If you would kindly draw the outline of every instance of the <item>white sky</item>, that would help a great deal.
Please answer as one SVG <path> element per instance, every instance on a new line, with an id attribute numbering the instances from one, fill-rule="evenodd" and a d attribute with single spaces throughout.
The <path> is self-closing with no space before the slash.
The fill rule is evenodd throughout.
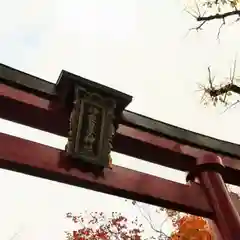
<path id="1" fill-rule="evenodd" d="M 135 98 L 128 109 L 184 128 L 240 144 L 240 128 L 236 128 L 239 119 L 238 110 L 234 108 L 223 114 L 223 108 L 204 107 L 200 102 L 197 83 L 205 83 L 207 78 L 207 66 L 212 65 L 215 74 L 221 79 L 229 75 L 229 70 L 238 51 L 238 45 L 240 38 L 238 32 L 239 24 L 228 26 L 222 30 L 220 44 L 216 39 L 219 22 L 213 23 L 205 26 L 203 31 L 197 33 L 193 32 L 187 35 L 188 29 L 197 24 L 184 10 L 184 2 L 176 0 L 153 0 L 149 1 L 137 0 L 70 0 L 45 0 L 39 1 L 21 0 L 0 1 L 1 6 L 0 23 L 0 62 L 10 66 L 45 79 L 54 83 L 63 69 L 130 94 Z M 140 215 L 132 206 L 118 198 L 24 175 L 1 170 L 0 177 L 2 183 L 0 188 L 1 194 L 0 217 L 1 227 L 0 236 L 1 240 L 9 240 L 16 231 L 20 233 L 13 240 L 28 239 L 64 239 L 63 231 L 71 227 L 64 221 L 64 214 L 70 211 L 79 212 L 85 209 L 101 211 L 107 211 L 105 206 L 109 206 L 109 211 L 121 211 L 130 216 Z M 67 141 L 63 138 L 5 121 L 0 119 L 0 131 L 62 149 Z M 146 172 L 183 183 L 186 174 L 153 165 L 113 153 L 114 163 L 120 165 Z M 102 205 L 103 200 L 108 203 Z"/>

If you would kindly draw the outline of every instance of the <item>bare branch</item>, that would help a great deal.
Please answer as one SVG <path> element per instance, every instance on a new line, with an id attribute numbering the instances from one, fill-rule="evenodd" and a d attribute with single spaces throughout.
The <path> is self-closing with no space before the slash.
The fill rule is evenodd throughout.
<path id="1" fill-rule="evenodd" d="M 186 12 L 193 17 L 196 18 L 198 17 L 198 15 L 194 15 L 197 13 L 194 14 L 190 12 L 190 11 L 185 8 L 184 11 Z"/>
<path id="2" fill-rule="evenodd" d="M 166 222 L 167 222 L 168 218 L 167 216 L 162 223 L 161 222 L 160 228 L 161 230 Z"/>
<path id="3" fill-rule="evenodd" d="M 208 21 L 204 21 L 196 27 L 194 28 L 189 29 L 191 30 L 196 30 L 197 31 L 202 30 L 202 26 Z"/>
<path id="4" fill-rule="evenodd" d="M 164 220 L 161 226 L 160 230 L 159 230 L 153 225 L 151 217 L 149 213 L 146 214 L 146 211 L 145 211 L 141 208 L 137 202 L 135 204 L 138 208 L 141 214 L 147 221 L 152 229 L 153 230 L 159 234 L 163 237 L 167 238 L 168 240 L 169 236 L 168 235 L 164 233 L 161 229 L 163 224 L 164 224 L 167 219 L 167 218 Z"/>
<path id="5" fill-rule="evenodd" d="M 208 70 L 208 79 L 210 87 L 210 89 L 213 89 L 213 85 L 214 77 L 212 79 L 211 74 L 211 69 L 209 65 Z"/>
<path id="6" fill-rule="evenodd" d="M 197 10 L 199 12 L 195 12 L 193 13 L 186 9 L 183 10 L 186 12 L 196 19 L 198 18 L 199 15 L 200 17 L 201 12 L 200 14 L 200 10 L 196 2 Z M 189 31 L 193 30 L 197 30 L 197 31 L 202 29 L 202 26 L 208 21 L 202 21 L 198 26 L 193 28 L 189 29 L 188 34 L 189 32 Z"/>
<path id="7" fill-rule="evenodd" d="M 234 77 L 235 77 L 236 65 L 236 56 L 235 58 L 233 68 L 233 72 L 231 75 L 231 68 L 230 71 L 230 80 L 233 85 Z"/>
<path id="8" fill-rule="evenodd" d="M 22 227 L 24 226 L 20 227 L 18 231 L 17 231 L 11 236 L 9 240 L 13 240 L 16 239 L 17 235 L 18 237 L 24 227 Z"/>
<path id="9" fill-rule="evenodd" d="M 238 100 L 236 101 L 225 109 L 223 113 L 224 113 L 231 108 L 237 105 L 240 101 L 240 100 Z"/>
<path id="10" fill-rule="evenodd" d="M 195 0 L 195 4 L 198 12 L 198 15 L 201 16 L 201 14 L 200 9 L 196 0 Z"/>
<path id="11" fill-rule="evenodd" d="M 225 18 L 222 19 L 222 24 L 220 26 L 218 31 L 217 38 L 219 41 L 220 33 L 222 28 L 225 24 Z"/>
<path id="12" fill-rule="evenodd" d="M 142 216 L 147 220 L 150 225 L 152 229 L 158 233 L 163 232 L 160 230 L 156 229 L 153 225 L 152 220 L 151 222 L 151 218 L 149 218 L 149 214 L 147 217 L 145 213 L 144 215 L 144 210 L 140 207 L 138 203 L 134 204 L 137 206 Z"/>

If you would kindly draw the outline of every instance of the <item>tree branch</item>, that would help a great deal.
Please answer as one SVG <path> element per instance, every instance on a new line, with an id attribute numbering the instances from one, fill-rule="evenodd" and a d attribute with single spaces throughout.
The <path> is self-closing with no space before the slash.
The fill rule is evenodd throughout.
<path id="1" fill-rule="evenodd" d="M 235 11 L 227 12 L 222 14 L 218 14 L 207 16 L 200 16 L 195 19 L 198 21 L 208 21 L 216 19 L 223 19 L 227 17 L 235 15 L 239 15 L 240 17 L 240 10 L 233 10 Z"/>
<path id="2" fill-rule="evenodd" d="M 216 97 L 220 95 L 222 95 L 226 93 L 231 91 L 232 92 L 239 94 L 240 94 L 240 87 L 234 84 L 230 83 L 231 84 L 228 84 L 224 86 L 217 89 L 209 89 L 209 93 L 211 97 Z"/>
<path id="3" fill-rule="evenodd" d="M 170 238 L 167 234 L 163 232 L 161 228 L 162 228 L 162 226 L 165 222 L 166 222 L 167 218 L 163 221 L 163 224 L 161 226 L 160 230 L 157 229 L 157 227 L 156 229 L 152 222 L 150 214 L 147 214 L 147 216 L 143 213 L 146 213 L 146 211 L 139 206 L 137 202 L 134 204 L 138 207 L 139 211 L 144 218 L 146 219 L 150 226 L 152 230 L 153 230 L 160 235 L 160 236 L 165 238 L 166 239 L 170 239 Z"/>

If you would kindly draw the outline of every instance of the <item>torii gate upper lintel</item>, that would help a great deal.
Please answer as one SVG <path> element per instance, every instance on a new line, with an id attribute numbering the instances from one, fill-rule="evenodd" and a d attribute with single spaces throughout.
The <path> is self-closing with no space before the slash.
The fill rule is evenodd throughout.
<path id="1" fill-rule="evenodd" d="M 29 174 L 96 190 L 141 201 L 211 218 L 215 220 L 225 240 L 239 239 L 240 233 L 240 227 L 239 218 L 226 190 L 223 181 L 240 186 L 240 146 L 192 132 L 124 110 L 131 100 L 131 96 L 119 92 L 64 71 L 63 70 L 56 85 L 0 64 L 0 117 L 9 120 L 69 138 L 65 156 L 63 157 L 64 152 L 46 146 L 3 134 L 0 134 L 0 167 Z M 115 166 L 111 169 L 107 169 L 103 171 L 104 178 L 94 178 L 90 173 L 72 166 L 71 158 L 81 159 L 87 162 L 98 162 L 103 167 L 107 167 L 109 154 L 112 147 L 114 151 L 172 168 L 189 172 L 190 179 L 198 178 L 201 184 L 193 183 L 189 186 L 172 182 L 145 174 Z M 218 159 L 216 152 L 221 158 L 221 169 L 219 162 L 202 164 L 201 159 L 210 154 L 212 159 Z M 224 222 L 223 213 L 233 222 Z M 49 163 L 44 159 L 47 155 L 49 159 Z M 213 188 L 210 192 L 207 185 Z M 70 120 L 70 134 L 69 131 L 69 118 Z M 20 144 L 21 150 L 17 149 Z M 63 163 L 64 167 L 58 164 Z"/>

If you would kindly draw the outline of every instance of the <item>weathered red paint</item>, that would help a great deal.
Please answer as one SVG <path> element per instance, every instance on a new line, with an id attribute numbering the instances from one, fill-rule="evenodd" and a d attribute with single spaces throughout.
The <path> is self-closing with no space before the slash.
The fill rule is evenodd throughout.
<path id="1" fill-rule="evenodd" d="M 212 211 L 207 202 L 201 189 L 197 184 L 192 186 L 185 185 L 173 182 L 147 174 L 142 173 L 114 165 L 112 170 L 108 169 L 104 169 L 104 176 L 100 177 L 95 177 L 91 172 L 85 172 L 79 168 L 74 168 L 70 159 L 65 156 L 64 151 L 15 137 L 0 133 L 0 140 L 1 144 L 0 153 L 0 167 L 46 178 L 99 191 L 123 197 L 131 198 L 137 200 L 182 211 L 186 211 L 198 215 L 211 217 Z"/>
<path id="2" fill-rule="evenodd" d="M 8 86 L 4 84 L 0 84 L 0 105 L 5 107 L 0 109 L 0 117 L 5 119 L 25 125 L 55 134 L 62 136 L 67 136 L 68 126 L 68 113 L 61 108 L 56 99 L 49 100 L 45 98 L 29 93 L 25 91 Z"/>
<path id="3" fill-rule="evenodd" d="M 185 154 L 184 155 L 190 156 L 196 159 L 210 152 L 202 149 L 200 149 L 186 145 L 180 144 L 175 141 L 171 140 L 161 137 L 155 135 L 148 132 L 141 131 L 127 126 L 121 125 L 120 124 L 118 131 L 118 133 L 122 134 L 122 135 L 134 138 L 136 138 L 140 141 L 153 145 L 157 147 L 167 149 L 173 152 Z M 240 171 L 240 161 L 237 159 L 232 158 L 217 154 L 222 158 L 222 160 L 225 166 L 230 168 L 234 168 Z"/>
<path id="4" fill-rule="evenodd" d="M 0 117 L 52 133 L 63 136 L 67 136 L 69 113 L 63 106 L 59 104 L 57 98 L 48 99 L 29 93 L 25 91 L 8 86 L 4 84 L 0 84 L 0 105 L 5 107 L 0 109 Z M 114 151 L 121 153 L 144 160 L 153 162 L 165 166 L 185 171 L 190 171 L 195 165 L 195 159 L 206 152 L 206 151 L 187 146 L 165 138 L 127 126 L 120 124 L 114 141 Z M 226 168 L 223 175 L 225 181 L 233 184 L 240 185 L 240 178 L 238 177 L 240 173 L 240 161 L 235 161 L 234 158 L 222 157 Z"/>
<path id="5" fill-rule="evenodd" d="M 199 172 L 197 176 L 201 185 L 205 192 L 211 206 L 214 212 L 214 219 L 222 236 L 224 240 L 238 240 L 240 236 L 240 216 L 238 213 L 236 208 L 231 200 L 230 196 L 220 173 L 214 171 L 210 171 L 206 169 L 205 171 Z M 206 154 L 197 159 L 197 165 L 199 166 L 205 164 L 214 164 L 222 168 L 223 164 L 221 158 L 214 154 Z"/>
<path id="6" fill-rule="evenodd" d="M 47 110 L 51 110 L 51 101 L 47 99 L 39 97 L 38 96 L 27 92 L 16 88 L 14 88 L 5 84 L 1 83 L 0 86 L 0 96 L 3 97 L 11 99 L 17 101 L 21 102 L 22 104 L 33 105 L 37 108 L 39 108 Z"/>

